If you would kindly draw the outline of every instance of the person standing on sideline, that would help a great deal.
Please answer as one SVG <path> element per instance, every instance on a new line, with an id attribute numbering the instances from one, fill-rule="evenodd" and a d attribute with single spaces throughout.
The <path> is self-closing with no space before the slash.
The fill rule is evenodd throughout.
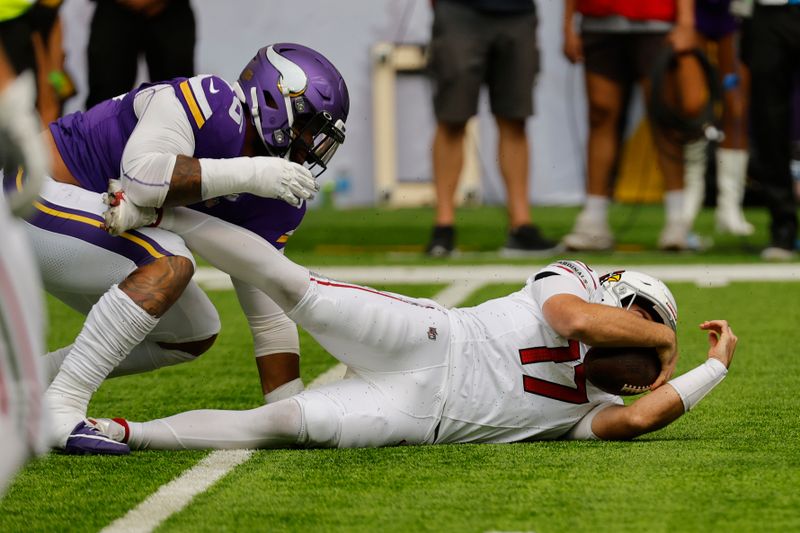
<path id="1" fill-rule="evenodd" d="M 739 22 L 731 12 L 731 0 L 696 0 L 696 26 L 703 50 L 709 42 L 714 43 L 715 62 L 718 67 L 723 96 L 722 126 L 723 138 L 716 150 L 716 177 L 717 187 L 716 228 L 718 232 L 741 236 L 753 235 L 754 227 L 746 219 L 742 210 L 748 163 L 747 114 L 747 101 L 749 89 L 749 73 L 738 57 L 737 51 L 739 40 Z M 690 230 L 703 203 L 705 191 L 706 160 L 708 141 L 704 138 L 685 145 L 684 162 L 685 200 L 684 211 L 687 224 Z"/>
<path id="2" fill-rule="evenodd" d="M 651 71 L 657 59 L 670 45 L 678 56 L 696 47 L 693 0 L 653 0 L 646 2 L 634 0 L 565 0 L 564 31 L 564 53 L 571 63 L 583 62 L 589 110 L 589 122 L 586 202 L 571 231 L 562 241 L 569 250 L 609 250 L 613 248 L 614 238 L 608 223 L 611 181 L 619 150 L 619 122 L 624 110 L 626 93 L 634 82 L 639 84 L 648 103 L 652 92 Z M 665 224 L 657 242 L 660 249 L 667 250 L 683 250 L 689 247 L 683 213 L 683 147 L 657 127 L 651 129 L 658 154 L 658 163 L 665 180 Z M 681 106 L 688 115 L 693 115 L 694 108 L 705 105 L 705 101 L 690 101 L 682 93 Z M 685 70 L 687 63 L 679 57 L 678 70 Z M 581 14 L 580 31 L 576 28 L 576 12 Z"/>
<path id="3" fill-rule="evenodd" d="M 455 250 L 455 208 L 454 197 L 464 160 L 464 143 L 467 121 L 476 114 L 481 85 L 488 85 L 492 112 L 496 119 L 499 139 L 498 159 L 506 190 L 509 225 L 509 233 L 504 249 L 509 254 L 550 254 L 558 244 L 543 237 L 537 227 L 531 223 L 528 199 L 529 146 L 526 131 L 526 119 L 533 114 L 532 88 L 540 66 L 536 34 L 537 18 L 534 0 L 437 0 L 434 4 L 430 67 L 434 85 L 434 109 L 437 125 L 433 143 L 433 170 L 437 201 L 435 226 L 425 252 L 432 257 L 447 257 Z"/>
<path id="4" fill-rule="evenodd" d="M 194 76 L 194 55 L 196 39 L 196 24 L 190 0 L 95 0 L 96 6 L 91 22 L 88 49 L 88 75 L 89 93 L 86 103 L 87 109 L 103 101 L 127 92 L 135 87 L 139 57 L 143 53 L 147 63 L 149 79 L 153 81 Z"/>
<path id="5" fill-rule="evenodd" d="M 755 177 L 759 183 L 771 216 L 770 233 L 770 244 L 762 253 L 762 259 L 770 261 L 786 261 L 794 258 L 798 226 L 797 207 L 790 170 L 791 146 L 790 124 L 794 76 L 800 69 L 800 4 L 795 0 L 757 0 L 749 26 L 743 47 L 743 58 L 751 73 L 751 102 L 752 146 L 757 158 Z"/>

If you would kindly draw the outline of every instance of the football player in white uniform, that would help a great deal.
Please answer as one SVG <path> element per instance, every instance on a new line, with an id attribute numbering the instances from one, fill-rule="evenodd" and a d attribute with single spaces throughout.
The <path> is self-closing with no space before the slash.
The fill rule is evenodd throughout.
<path id="1" fill-rule="evenodd" d="M 359 447 L 466 442 L 497 442 L 566 438 L 627 439 L 665 426 L 689 409 L 725 376 L 737 341 L 726 321 L 709 321 L 699 326 L 713 334 L 707 363 L 667 383 L 677 360 L 676 335 L 677 306 L 668 288 L 658 280 L 642 273 L 622 271 L 600 278 L 582 262 L 559 260 L 530 277 L 522 290 L 475 307 L 446 309 L 430 300 L 410 298 L 321 277 L 296 264 L 246 230 L 186 209 L 177 209 L 165 214 L 163 223 L 184 238 L 189 247 L 218 267 L 264 290 L 298 324 L 305 328 L 321 345 L 350 369 L 350 377 L 277 403 L 246 411 L 193 411 L 145 423 L 105 419 L 97 422 L 105 431 L 136 449 L 267 448 L 298 445 L 318 447 Z M 663 368 L 651 392 L 625 407 L 619 397 L 601 391 L 585 379 L 582 360 L 588 346 L 645 346 L 657 349 Z"/>
<path id="2" fill-rule="evenodd" d="M 37 268 L 20 222 L 10 214 L 28 214 L 48 166 L 46 152 L 38 136 L 39 122 L 34 106 L 35 86 L 33 75 L 29 72 L 16 77 L 0 46 L 0 165 L 13 173 L 20 183 L 19 191 L 8 196 L 0 195 L 0 232 L 3 244 L 0 248 L 0 451 L 0 497 L 19 467 L 31 456 L 45 451 L 49 446 L 43 406 L 44 381 L 39 363 L 44 349 L 45 318 L 41 285 Z M 28 169 L 25 178 L 17 171 L 19 165 Z"/>

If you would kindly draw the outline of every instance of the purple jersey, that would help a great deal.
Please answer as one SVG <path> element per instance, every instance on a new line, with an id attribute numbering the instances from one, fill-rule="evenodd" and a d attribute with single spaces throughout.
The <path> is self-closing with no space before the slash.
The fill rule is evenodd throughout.
<path id="1" fill-rule="evenodd" d="M 298 227 L 303 218 L 307 208 L 305 202 L 298 208 L 280 200 L 263 198 L 249 194 L 242 194 L 229 197 L 211 199 L 205 202 L 192 205 L 191 208 L 208 214 L 249 230 L 259 235 L 278 249 L 282 249 L 288 239 L 291 232 Z"/>
<path id="2" fill-rule="evenodd" d="M 49 125 L 57 147 L 67 167 L 83 188 L 100 193 L 107 191 L 109 179 L 119 178 L 123 151 L 138 121 L 134 109 L 134 99 L 139 92 L 154 84 L 144 84 L 124 95 L 98 104 L 85 112 L 78 112 L 62 117 Z M 180 78 L 158 83 L 171 86 L 186 115 L 194 135 L 195 146 L 194 153 L 185 155 L 197 158 L 230 158 L 241 156 L 245 135 L 241 104 L 226 81 L 214 76 L 203 75 L 190 78 Z M 282 248 L 288 236 L 299 224 L 305 213 L 305 203 L 299 210 L 281 201 L 244 194 L 232 199 L 215 199 L 191 207 L 253 231 L 278 248 Z"/>

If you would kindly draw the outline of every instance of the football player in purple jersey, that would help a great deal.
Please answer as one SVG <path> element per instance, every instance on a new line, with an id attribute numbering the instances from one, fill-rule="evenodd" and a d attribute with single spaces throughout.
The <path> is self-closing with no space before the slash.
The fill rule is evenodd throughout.
<path id="1" fill-rule="evenodd" d="M 147 207 L 186 205 L 252 231 L 280 250 L 303 218 L 306 200 L 318 190 L 314 175 L 322 172 L 344 138 L 349 99 L 346 85 L 337 69 L 322 55 L 304 46 L 282 43 L 261 48 L 232 85 L 217 76 L 205 75 L 146 84 L 130 92 L 51 123 L 44 136 L 53 160 L 52 179 L 46 180 L 28 228 L 47 290 L 70 306 L 88 315 L 83 328 L 74 343 L 46 356 L 52 382 L 46 394 L 58 446 L 70 453 L 128 453 L 128 448 L 108 439 L 85 419 L 89 399 L 106 377 L 145 371 L 194 359 L 212 346 L 220 326 L 215 308 L 192 280 L 195 265 L 191 253 L 178 235 L 156 227 L 134 229 L 121 208 L 104 217 L 107 207 L 124 201 Z M 299 348 L 296 327 L 276 304 L 259 290 L 235 278 L 233 282 L 251 328 L 266 401 L 281 399 L 304 389 L 299 377 Z"/>

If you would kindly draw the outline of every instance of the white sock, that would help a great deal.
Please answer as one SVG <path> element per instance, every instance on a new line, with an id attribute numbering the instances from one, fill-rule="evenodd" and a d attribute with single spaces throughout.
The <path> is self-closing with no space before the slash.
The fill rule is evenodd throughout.
<path id="1" fill-rule="evenodd" d="M 266 404 L 274 403 L 291 397 L 305 390 L 303 382 L 301 378 L 295 378 L 295 379 L 285 383 L 263 396 Z"/>
<path id="2" fill-rule="evenodd" d="M 195 360 L 197 356 L 178 350 L 169 350 L 162 347 L 155 342 L 151 341 L 144 341 L 135 347 L 119 364 L 107 377 L 116 377 L 146 372 Z"/>
<path id="3" fill-rule="evenodd" d="M 718 148 L 717 153 L 718 197 L 718 206 L 725 208 L 740 209 L 743 197 L 747 171 L 747 167 L 749 156 L 747 150 L 737 149 Z"/>
<path id="4" fill-rule="evenodd" d="M 610 204 L 610 198 L 606 196 L 592 195 L 588 195 L 585 202 L 582 214 L 583 217 L 593 220 L 603 220 L 607 219 L 608 207 Z"/>
<path id="5" fill-rule="evenodd" d="M 146 372 L 195 360 L 197 356 L 178 350 L 170 350 L 163 348 L 155 342 L 149 341 L 143 341 L 134 348 L 111 372 L 108 377 L 110 378 Z M 72 349 L 73 345 L 69 345 L 44 355 L 44 365 L 48 384 L 52 381 L 58 373 L 64 360 Z"/>
<path id="6" fill-rule="evenodd" d="M 159 321 L 133 302 L 118 286 L 114 285 L 94 305 L 87 316 L 83 327 L 59 371 L 47 391 L 46 397 L 52 413 L 56 441 L 63 446 L 71 430 L 85 416 L 90 398 L 107 376 L 154 327 Z"/>
<path id="7" fill-rule="evenodd" d="M 690 227 L 693 224 L 702 206 L 705 196 L 706 149 L 707 145 L 707 140 L 701 140 L 685 145 L 684 150 L 684 189 L 685 193 L 683 211 L 683 216 Z"/>
<path id="8" fill-rule="evenodd" d="M 166 418 L 143 423 L 129 422 L 130 434 L 127 442 L 132 449 L 153 449 L 172 450 L 195 449 L 244 449 L 285 447 L 297 443 L 302 430 L 302 415 L 299 404 L 292 399 L 252 409 L 239 411 L 225 410 L 200 410 L 185 412 Z"/>
<path id="9" fill-rule="evenodd" d="M 43 367 L 45 371 L 45 376 L 48 384 L 51 383 L 58 373 L 64 360 L 72 349 L 73 344 L 71 344 L 46 354 L 43 358 Z"/>
<path id="10" fill-rule="evenodd" d="M 76 340 L 71 351 L 61 366 L 61 372 L 66 371 L 83 381 L 90 392 L 94 392 L 112 371 L 146 336 L 157 324 L 159 319 L 152 316 L 130 299 L 119 287 L 114 284 L 98 301 L 92 308 L 87 316 L 82 330 Z M 60 379 L 57 375 L 54 384 Z"/>
<path id="11" fill-rule="evenodd" d="M 684 191 L 681 189 L 676 190 L 666 191 L 664 195 L 664 204 L 667 223 L 671 223 L 683 220 Z"/>

